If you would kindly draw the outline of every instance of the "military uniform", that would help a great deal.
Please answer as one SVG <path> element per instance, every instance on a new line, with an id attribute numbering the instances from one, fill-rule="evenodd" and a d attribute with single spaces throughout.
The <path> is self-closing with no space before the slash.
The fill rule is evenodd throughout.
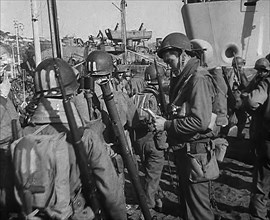
<path id="1" fill-rule="evenodd" d="M 240 70 L 239 68 L 239 73 L 234 69 L 233 69 L 228 73 L 229 83 L 233 93 L 236 99 L 238 99 L 242 91 L 244 91 L 247 87 L 249 83 L 249 82 L 243 68 L 241 68 Z M 237 109 L 231 109 L 232 113 L 234 113 L 237 119 L 237 123 L 236 124 L 238 128 L 237 135 L 239 138 L 243 137 L 242 133 L 244 128 L 245 128 L 246 122 L 248 117 L 246 113 L 243 109 L 239 108 L 241 109 L 235 108 Z M 233 119 L 233 114 L 232 114 L 230 119 Z M 233 125 L 235 124 L 231 123 L 233 127 Z"/>
<path id="2" fill-rule="evenodd" d="M 118 91 L 113 91 L 114 98 L 118 112 L 121 123 L 124 128 L 127 139 L 131 152 L 133 151 L 131 144 L 130 132 L 133 124 L 136 119 L 136 108 L 129 96 L 125 93 Z M 115 143 L 116 139 L 115 140 L 116 137 L 114 133 L 114 130 L 111 123 L 107 108 L 105 104 L 104 100 L 102 96 L 99 96 L 101 115 L 102 113 L 102 120 L 106 127 L 104 133 L 104 137 L 106 142 L 109 143 Z"/>
<path id="3" fill-rule="evenodd" d="M 185 213 L 184 219 L 191 220 L 214 220 L 214 215 L 211 209 L 209 190 L 209 181 L 205 180 L 196 182 L 191 182 L 191 171 L 189 166 L 190 162 L 187 154 L 203 154 L 207 155 L 208 150 L 210 147 L 210 140 L 207 134 L 210 133 L 208 127 L 211 121 L 212 109 L 212 104 L 214 96 L 214 87 L 212 83 L 210 74 L 204 69 L 199 66 L 199 61 L 195 58 L 191 58 L 185 66 L 180 75 L 177 73 L 173 73 L 170 85 L 170 103 L 174 103 L 171 119 L 166 121 L 163 128 L 167 131 L 168 141 L 174 152 L 176 165 L 179 178 L 181 194 L 182 194 L 180 204 L 184 205 Z"/>
<path id="4" fill-rule="evenodd" d="M 76 76 L 73 69 L 63 60 L 59 58 L 48 58 L 40 63 L 36 69 L 34 81 L 36 95 L 38 102 L 34 112 L 31 118 L 31 122 L 34 126 L 25 127 L 24 134 L 32 134 L 33 139 L 47 135 L 58 136 L 60 132 L 65 138 L 58 144 L 52 142 L 55 148 L 65 145 L 61 150 L 68 149 L 68 154 L 62 155 L 57 152 L 48 161 L 48 167 L 53 165 L 58 167 L 60 171 L 55 173 L 58 169 L 52 169 L 52 175 L 47 176 L 48 182 L 54 181 L 55 187 L 53 187 L 51 197 L 55 197 L 55 191 L 62 192 L 62 188 L 69 189 L 69 195 L 62 193 L 65 201 L 63 204 L 67 207 L 62 207 L 58 212 L 53 209 L 49 211 L 56 215 L 63 213 L 58 219 L 65 219 L 69 217 L 70 205 L 72 209 L 74 219 L 93 219 L 93 216 L 88 216 L 84 206 L 84 200 L 81 194 L 81 182 L 80 175 L 84 175 L 78 167 L 77 157 L 74 152 L 72 136 L 81 136 L 81 140 L 84 148 L 89 166 L 98 192 L 99 201 L 104 209 L 107 219 L 126 219 L 126 214 L 124 192 L 119 181 L 121 181 L 110 156 L 110 150 L 102 137 L 102 133 L 104 128 L 100 116 L 97 120 L 89 121 L 89 115 L 86 116 L 86 105 L 81 96 L 77 97 L 75 93 L 78 89 L 79 85 L 76 80 Z M 23 140 L 27 140 L 31 135 L 26 135 L 15 147 L 15 153 L 22 149 L 22 150 L 36 147 L 35 151 L 38 153 L 38 146 L 43 149 L 44 145 L 38 145 L 40 138 L 35 142 L 31 142 L 32 146 L 23 146 Z M 67 102 L 65 107 L 71 107 L 73 117 L 68 120 L 67 113 L 63 103 L 63 96 Z M 78 127 L 77 134 L 70 134 L 70 130 L 69 126 L 73 125 L 73 131 Z M 26 215 L 32 209 L 31 204 L 28 205 Z M 62 169 L 61 162 L 63 166 L 68 162 L 67 169 Z M 23 185 L 18 190 L 30 187 Z M 43 178 L 31 181 L 34 183 L 43 179 Z M 56 197 L 55 202 L 57 203 L 60 197 Z M 61 90 L 58 86 L 61 81 Z M 40 170 L 45 166 L 39 166 Z M 90 206 L 96 204 L 85 204 Z M 30 176 L 30 181 L 32 173 L 29 172 Z M 37 165 L 32 171 L 37 169 Z M 92 193 L 87 191 L 86 194 Z M 56 161 L 56 165 L 52 163 Z M 23 153 L 18 154 L 23 156 Z"/>
<path id="5" fill-rule="evenodd" d="M 150 122 L 146 123 L 139 124 L 135 129 L 136 133 L 136 147 L 139 153 L 145 173 L 144 182 L 145 180 L 145 189 L 148 207 L 151 208 L 155 208 L 156 204 L 156 201 L 162 198 L 162 193 L 159 184 L 162 172 L 164 165 L 164 149 L 166 149 L 168 145 L 166 142 L 167 137 L 166 136 L 166 132 L 155 132 L 152 124 Z M 155 99 L 151 99 L 151 103 L 148 104 L 150 108 L 156 115 L 161 115 L 161 110 L 160 112 L 158 101 L 156 96 Z M 154 86 L 149 86 L 141 93 L 152 93 L 151 90 L 155 91 L 156 95 L 158 95 L 158 92 Z"/>
<path id="6" fill-rule="evenodd" d="M 11 122 L 14 118 L 17 122 L 18 134 L 18 138 L 21 134 L 21 131 L 19 121 L 19 115 L 16 110 L 11 100 L 11 93 L 6 97 L 0 96 L 0 169 L 1 173 L 0 178 L 0 189 L 1 193 L 0 198 L 1 198 L 0 205 L 1 219 L 7 218 L 8 212 L 14 211 L 15 205 L 15 200 L 13 192 L 14 181 L 13 178 L 13 174 L 10 169 L 11 165 L 11 160 L 10 143 L 13 141 L 12 126 Z"/>
<path id="7" fill-rule="evenodd" d="M 93 121 L 88 121 L 85 129 L 80 128 L 83 133 L 82 140 L 86 149 L 88 160 L 92 169 L 93 173 L 95 177 L 96 185 L 101 196 L 105 210 L 109 217 L 109 219 L 126 219 L 125 198 L 123 188 L 121 187 L 121 181 L 110 157 L 110 151 L 107 147 L 102 134 L 104 127 L 100 117 Z M 48 114 L 38 114 L 43 111 L 48 100 L 42 99 L 36 111 L 32 118 L 31 122 L 37 126 L 33 127 L 29 126 L 24 129 L 24 135 L 33 133 L 43 125 L 48 123 L 49 125 L 40 131 L 39 134 L 46 135 L 56 134 L 60 132 L 64 132 L 68 133 L 69 129 L 66 116 L 63 114 L 64 110 L 62 104 L 57 104 L 52 101 L 50 105 L 55 109 L 54 107 L 57 106 L 57 111 L 61 113 L 56 115 Z M 76 161 L 76 157 L 73 149 L 71 145 L 72 141 L 68 137 L 67 142 L 67 146 L 69 151 L 70 169 L 70 187 L 71 201 L 73 201 L 72 194 L 75 198 L 75 192 L 81 184 L 79 177 L 80 175 L 78 168 L 74 168 Z M 76 108 L 74 104 L 73 112 L 77 123 L 81 127 L 80 114 L 76 113 Z M 78 103 L 78 100 L 73 102 Z M 81 104 L 82 100 L 80 100 Z"/>
<path id="8" fill-rule="evenodd" d="M 135 75 L 129 80 L 127 85 L 126 88 L 128 95 L 131 97 L 135 94 L 139 92 L 142 92 L 146 86 L 146 84 L 144 80 L 144 78 L 139 76 L 139 73 L 138 73 Z"/>
<path id="9" fill-rule="evenodd" d="M 270 191 L 270 116 L 270 103 L 269 98 L 270 78 L 268 75 L 259 81 L 257 76 L 257 85 L 253 85 L 253 89 L 248 94 L 246 98 L 245 102 L 247 109 L 252 116 L 252 120 L 251 125 L 253 129 L 252 138 L 255 145 L 256 158 L 255 167 L 253 174 L 252 192 L 251 199 L 249 207 L 252 220 L 267 220 L 267 204 L 268 198 Z"/>

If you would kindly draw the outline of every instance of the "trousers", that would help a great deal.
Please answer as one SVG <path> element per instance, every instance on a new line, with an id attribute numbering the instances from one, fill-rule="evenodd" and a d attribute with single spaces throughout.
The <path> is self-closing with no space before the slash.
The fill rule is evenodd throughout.
<path id="1" fill-rule="evenodd" d="M 269 215 L 267 218 L 267 202 L 269 197 L 270 191 L 270 140 L 266 140 L 264 139 L 257 145 L 259 146 L 255 146 L 256 152 L 256 160 L 254 169 L 253 173 L 253 177 L 251 197 L 249 206 L 250 212 L 250 219 L 253 220 L 265 220 L 269 219 Z"/>
<path id="2" fill-rule="evenodd" d="M 146 194 L 147 203 L 149 208 L 154 208 L 156 204 L 156 199 L 159 199 L 160 194 L 159 196 L 161 190 L 159 186 L 159 184 L 163 168 L 165 161 L 164 154 L 164 150 L 158 150 L 153 139 L 153 134 L 152 136 L 150 131 L 146 136 L 137 140 L 137 144 L 139 152 L 143 167 L 144 167 L 145 175 L 144 182 L 145 180 L 144 186 Z"/>
<path id="3" fill-rule="evenodd" d="M 179 180 L 179 190 L 181 211 L 183 211 L 183 219 L 188 220 L 214 220 L 214 214 L 211 207 L 210 196 L 210 181 L 196 183 L 192 183 L 189 179 L 189 172 L 187 164 L 189 163 L 187 155 L 187 148 L 183 148 L 178 150 L 174 151 L 175 162 L 178 176 Z M 210 143 L 197 143 L 196 148 L 192 149 L 194 153 L 201 153 L 205 152 L 206 154 L 206 149 Z"/>

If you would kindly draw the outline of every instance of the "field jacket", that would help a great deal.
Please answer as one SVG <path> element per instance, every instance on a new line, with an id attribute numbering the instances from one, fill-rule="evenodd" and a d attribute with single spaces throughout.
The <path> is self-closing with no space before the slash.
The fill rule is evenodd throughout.
<path id="1" fill-rule="evenodd" d="M 170 102 L 175 104 L 177 106 L 179 114 L 171 119 L 166 121 L 164 127 L 167 132 L 168 136 L 168 142 L 172 145 L 176 145 L 180 143 L 196 141 L 205 138 L 205 135 L 209 132 L 208 129 L 211 120 L 212 110 L 212 105 L 214 97 L 214 88 L 213 84 L 211 80 L 211 76 L 208 71 L 203 68 L 199 66 L 199 60 L 192 58 L 188 62 L 185 66 L 182 72 L 175 77 L 171 79 L 170 98 Z"/>

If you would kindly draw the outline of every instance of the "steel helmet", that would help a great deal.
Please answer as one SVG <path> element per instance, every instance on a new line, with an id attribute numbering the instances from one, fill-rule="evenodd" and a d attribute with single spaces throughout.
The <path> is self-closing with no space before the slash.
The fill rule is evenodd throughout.
<path id="1" fill-rule="evenodd" d="M 168 35 L 164 38 L 158 51 L 157 54 L 161 59 L 163 54 L 166 50 L 173 49 L 175 49 L 180 51 L 182 50 L 191 51 L 191 45 L 190 41 L 187 37 L 187 36 L 181 33 L 179 33 L 175 32 Z"/>
<path id="2" fill-rule="evenodd" d="M 61 75 L 64 88 L 67 95 L 71 95 L 72 94 L 78 89 L 79 85 L 77 82 L 76 76 L 74 70 L 68 64 L 68 63 L 63 60 L 59 58 L 49 58 L 44 60 L 37 66 L 36 71 L 34 76 L 34 80 L 35 90 L 37 94 L 43 93 L 46 96 L 59 96 L 61 93 L 55 71 L 57 67 L 59 70 L 60 75 Z"/>
<path id="3" fill-rule="evenodd" d="M 261 58 L 256 61 L 254 69 L 259 70 L 264 70 L 269 71 L 270 69 L 270 65 L 269 61 L 265 58 Z"/>
<path id="4" fill-rule="evenodd" d="M 148 84 L 157 85 L 158 83 L 157 74 L 156 69 L 154 64 L 153 64 L 149 66 L 145 69 L 145 80 L 146 80 Z M 158 73 L 163 77 L 165 75 L 165 71 L 162 67 L 158 66 L 157 67 Z"/>
<path id="5" fill-rule="evenodd" d="M 104 51 L 101 51 L 98 50 L 91 52 L 86 59 L 87 70 L 91 75 L 92 76 L 97 77 L 102 76 L 106 76 L 112 73 L 114 69 L 113 61 L 112 56 L 108 53 Z"/>
<path id="6" fill-rule="evenodd" d="M 242 58 L 242 57 L 236 56 L 238 57 L 234 57 L 232 61 L 232 66 L 235 66 L 236 68 L 236 64 L 238 67 L 239 65 L 244 66 L 246 62 L 245 59 Z"/>

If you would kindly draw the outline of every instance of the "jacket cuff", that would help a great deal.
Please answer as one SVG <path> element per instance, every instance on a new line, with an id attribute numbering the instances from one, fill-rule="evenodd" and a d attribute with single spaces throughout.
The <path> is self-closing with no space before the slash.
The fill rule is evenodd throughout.
<path id="1" fill-rule="evenodd" d="M 164 130 L 168 131 L 171 126 L 172 122 L 172 120 L 166 120 L 164 124 Z"/>

